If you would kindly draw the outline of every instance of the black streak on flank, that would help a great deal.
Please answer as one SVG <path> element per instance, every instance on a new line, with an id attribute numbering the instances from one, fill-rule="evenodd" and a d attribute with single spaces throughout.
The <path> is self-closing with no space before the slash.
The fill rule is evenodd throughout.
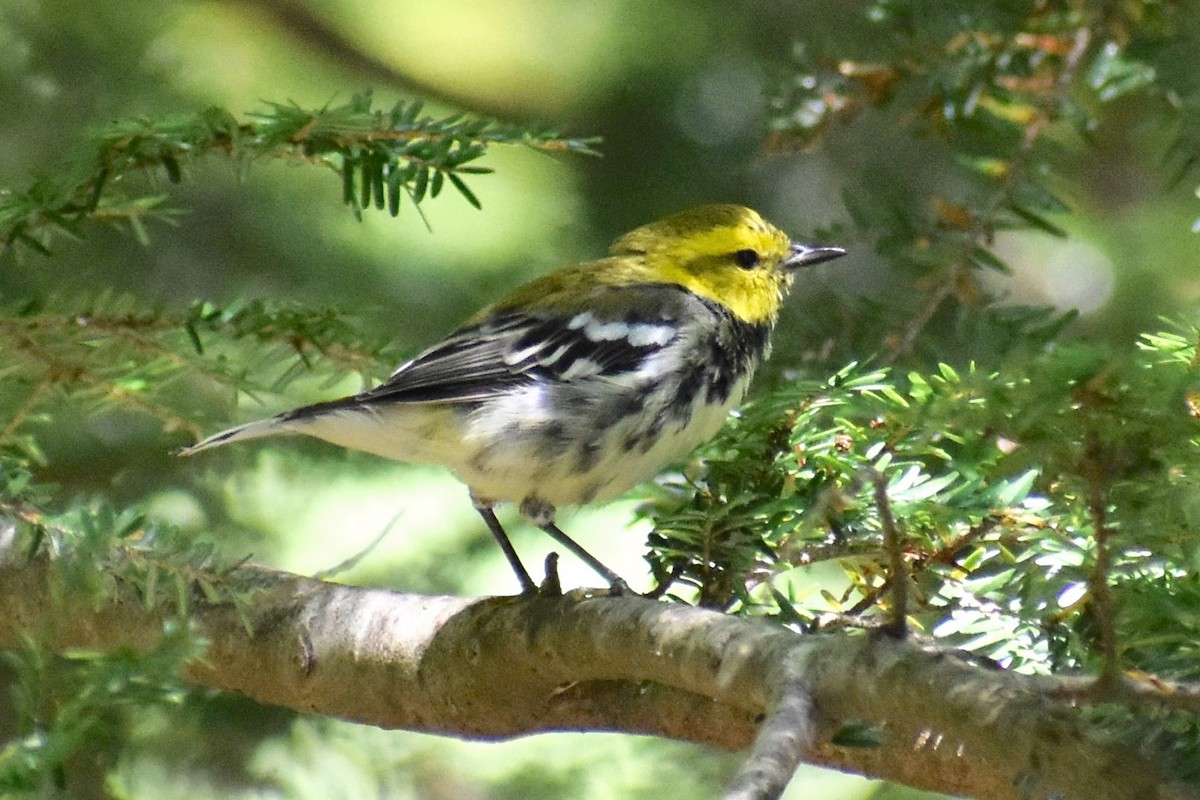
<path id="1" fill-rule="evenodd" d="M 735 386 L 763 360 L 770 342 L 771 326 L 744 322 L 736 318 L 728 309 L 706 302 L 710 311 L 721 318 L 715 334 L 700 345 L 707 349 L 704 358 L 695 373 L 684 377 L 691 384 L 705 382 L 707 402 L 716 404 L 727 403 Z M 704 369 L 703 363 L 719 366 Z M 680 392 L 684 397 L 691 394 Z"/>

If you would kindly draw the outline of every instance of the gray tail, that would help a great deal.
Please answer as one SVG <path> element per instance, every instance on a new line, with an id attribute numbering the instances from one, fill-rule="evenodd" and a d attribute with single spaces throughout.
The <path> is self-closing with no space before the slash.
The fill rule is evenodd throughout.
<path id="1" fill-rule="evenodd" d="M 177 454 L 181 456 L 189 456 L 201 451 L 238 441 L 262 438 L 293 433 L 292 427 L 287 419 L 280 417 L 274 417 L 248 423 L 219 432 L 202 440 L 191 446 L 183 448 Z"/>

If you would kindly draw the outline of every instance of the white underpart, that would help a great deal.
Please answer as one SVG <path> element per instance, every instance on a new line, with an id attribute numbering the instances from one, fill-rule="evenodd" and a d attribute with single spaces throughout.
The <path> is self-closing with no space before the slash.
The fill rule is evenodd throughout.
<path id="1" fill-rule="evenodd" d="M 641 430 L 660 409 L 653 396 L 642 410 L 645 416 L 621 419 L 589 438 L 617 444 L 603 448 L 601 457 L 586 473 L 578 473 L 578 453 L 589 441 L 580 441 L 557 458 L 546 459 L 540 451 L 539 425 L 552 419 L 544 387 L 534 387 L 489 401 L 468 421 L 458 464 L 443 462 L 481 498 L 518 502 L 533 495 L 557 507 L 609 500 L 652 477 L 668 465 L 682 459 L 717 432 L 727 418 L 730 410 L 742 401 L 750 382 L 747 375 L 734 386 L 726 403 L 708 406 L 699 395 L 693 402 L 689 419 L 682 428 L 678 420 L 668 422 L 659 439 L 648 449 L 625 450 L 618 444 Z M 595 385 L 590 390 L 607 394 L 614 384 L 636 386 L 662 373 L 664 366 L 657 359 L 672 361 L 675 357 L 665 352 L 654 355 L 637 372 L 603 379 L 607 386 Z M 667 398 L 660 398 L 661 406 L 671 405 Z M 589 419 L 579 423 L 587 427 Z"/>
<path id="2" fill-rule="evenodd" d="M 463 453 L 474 452 L 476 456 L 448 466 L 481 498 L 518 502 L 533 495 L 557 507 L 610 500 L 652 477 L 668 465 L 681 459 L 713 435 L 723 424 L 733 403 L 717 406 L 694 405 L 690 423 L 682 430 L 669 425 L 662 436 L 645 452 L 639 448 L 629 451 L 616 447 L 608 449 L 588 472 L 578 473 L 576 467 L 577 450 L 571 448 L 560 458 L 543 461 L 538 454 L 536 441 L 524 440 L 519 433 L 509 434 L 499 443 L 485 449 L 481 443 L 491 441 L 490 431 L 505 428 L 514 398 L 506 398 L 472 419 Z M 633 420 L 623 420 L 599 435 L 620 443 L 634 428 Z"/>
<path id="3" fill-rule="evenodd" d="M 727 403 L 707 406 L 697 397 L 685 428 L 669 422 L 662 435 L 648 450 L 625 450 L 618 445 L 602 449 L 602 455 L 586 473 L 578 473 L 579 447 L 571 446 L 559 458 L 546 459 L 540 451 L 543 441 L 538 430 L 553 419 L 543 386 L 534 386 L 487 401 L 465 420 L 461 441 L 455 434 L 454 410 L 439 404 L 403 404 L 338 410 L 294 421 L 263 420 L 243 426 L 236 434 L 214 442 L 201 442 L 192 451 L 245 439 L 286 434 L 305 434 L 345 447 L 407 462 L 440 464 L 451 470 L 479 498 L 517 503 L 534 496 L 557 507 L 606 501 L 651 478 L 669 464 L 678 461 L 713 436 L 745 394 L 748 378 L 736 384 Z M 598 433 L 597 438 L 618 443 L 634 433 L 645 421 L 624 418 Z"/>
<path id="4" fill-rule="evenodd" d="M 402 461 L 439 464 L 453 471 L 481 499 L 519 503 L 533 497 L 557 507 L 609 500 L 647 480 L 712 437 L 724 423 L 730 410 L 743 400 L 751 376 L 743 375 L 721 405 L 706 405 L 703 390 L 692 402 L 690 415 L 667 414 L 672 398 L 648 394 L 637 414 L 620 418 L 610 404 L 616 386 L 634 390 L 672 371 L 682 351 L 696 346 L 694 339 L 671 341 L 677 330 L 650 323 L 599 323 L 586 312 L 574 316 L 570 325 L 594 339 L 628 337 L 632 344 L 666 344 L 644 360 L 637 371 L 588 379 L 601 368 L 589 359 L 577 359 L 552 391 L 574 393 L 570 406 L 577 416 L 574 420 L 552 406 L 547 385 L 535 384 L 482 401 L 469 412 L 466 407 L 435 403 L 382 404 L 338 409 L 293 420 L 280 419 L 262 420 L 216 435 L 193 447 L 190 452 L 235 441 L 290 433 L 310 435 L 338 445 Z M 639 437 L 654 420 L 664 415 L 667 420 L 657 439 L 645 451 Z M 593 443 L 602 443 L 597 457 L 581 471 L 581 458 Z M 547 456 L 555 441 L 568 445 Z M 625 441 L 638 442 L 627 450 Z"/>
<path id="5" fill-rule="evenodd" d="M 453 454 L 460 448 L 452 434 L 453 426 L 446 424 L 451 412 L 443 406 L 431 404 L 396 404 L 388 406 L 371 406 L 334 411 L 286 424 L 295 432 L 313 436 L 343 447 L 359 450 L 401 461 L 450 465 L 447 455 Z"/>

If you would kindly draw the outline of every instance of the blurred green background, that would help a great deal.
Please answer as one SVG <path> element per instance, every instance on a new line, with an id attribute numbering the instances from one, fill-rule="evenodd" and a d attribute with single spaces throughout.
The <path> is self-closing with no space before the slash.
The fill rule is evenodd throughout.
<path id="1" fill-rule="evenodd" d="M 800 153 L 770 153 L 765 145 L 777 98 L 793 77 L 795 45 L 851 47 L 867 3 L 594 0 L 413 0 L 400 4 L 358 0 L 88 0 L 0 0 L 0 186 L 23 187 L 36 175 L 60 170 L 91 125 L 219 105 L 240 115 L 279 101 L 318 108 L 370 87 L 384 106 L 399 98 L 425 97 L 433 113 L 463 110 L 557 125 L 572 135 L 603 137 L 600 159 L 497 147 L 484 161 L 496 171 L 470 183 L 484 207 L 478 212 L 453 192 L 394 218 L 368 212 L 360 222 L 341 202 L 338 176 L 315 169 L 208 159 L 170 190 L 176 223 L 152 226 L 150 247 L 119 231 L 95 226 L 88 239 L 58 243 L 53 258 L 6 254 L 0 268 L 0 303 L 84 297 L 103 291 L 134 294 L 146 305 L 177 311 L 199 297 L 222 303 L 260 297 L 341 311 L 369 335 L 393 342 L 398 360 L 429 343 L 498 294 L 561 263 L 596 256 L 623 231 L 686 206 L 715 201 L 749 204 L 800 239 L 840 232 L 851 258 L 804 275 L 781 325 L 775 369 L 825 370 L 889 335 L 889 319 L 861 309 L 919 307 L 922 286 L 873 255 L 873 241 L 849 226 L 842 191 L 872 180 L 884 202 L 901 203 L 952 186 L 946 149 L 878 113 L 828 131 L 817 146 Z M 44 438 L 48 463 L 42 476 L 74 494 L 103 493 L 219 542 L 225 552 L 304 573 L 325 569 L 357 554 L 387 530 L 381 544 L 340 580 L 429 592 L 508 593 L 516 586 L 459 485 L 439 470 L 394 464 L 307 441 L 248 445 L 180 463 L 169 450 L 185 443 L 148 420 L 121 414 L 65 416 Z M 541 737 L 505 744 L 469 744 L 300 717 L 233 698 L 195 697 L 178 709 L 145 719 L 116 760 L 115 782 L 93 790 L 131 797 L 463 798 L 706 797 L 717 791 L 737 760 L 680 744 L 602 735 Z M 988 287 L 1016 301 L 1082 310 L 1072 333 L 1127 343 L 1162 315 L 1191 316 L 1200 291 L 1191 227 L 1196 198 L 1161 181 L 1159 156 L 1168 132 L 1135 123 L 1142 111 L 1135 98 L 1109 107 L 1088 151 L 1064 159 L 1077 214 L 1060 219 L 1073 238 L 1003 234 L 995 246 L 1015 270 Z M 563 527 L 635 584 L 645 585 L 644 528 L 631 524 L 636 499 L 563 515 Z M 358 389 L 356 380 L 333 386 L 300 380 L 281 398 L 200 397 L 209 428 Z M 898 792 L 855 778 L 807 769 L 788 796 L 867 797 Z M 547 542 L 508 515 L 518 546 L 534 564 Z M 595 582 L 581 566 L 562 559 L 565 584 Z M 931 335 L 955 336 L 949 315 L 932 320 Z"/>

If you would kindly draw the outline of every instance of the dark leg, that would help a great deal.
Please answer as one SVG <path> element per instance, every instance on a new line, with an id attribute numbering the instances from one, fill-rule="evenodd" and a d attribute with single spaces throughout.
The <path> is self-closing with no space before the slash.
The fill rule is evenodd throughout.
<path id="1" fill-rule="evenodd" d="M 487 526 L 499 545 L 504 555 L 520 584 L 522 595 L 532 595 L 538 593 L 538 588 L 521 562 L 514 548 L 490 506 L 477 505 L 476 509 L 483 518 Z"/>
<path id="2" fill-rule="evenodd" d="M 556 541 L 569 550 L 609 583 L 610 591 L 614 594 L 629 594 L 630 590 L 625 581 L 563 532 L 552 521 L 539 526 Z"/>

